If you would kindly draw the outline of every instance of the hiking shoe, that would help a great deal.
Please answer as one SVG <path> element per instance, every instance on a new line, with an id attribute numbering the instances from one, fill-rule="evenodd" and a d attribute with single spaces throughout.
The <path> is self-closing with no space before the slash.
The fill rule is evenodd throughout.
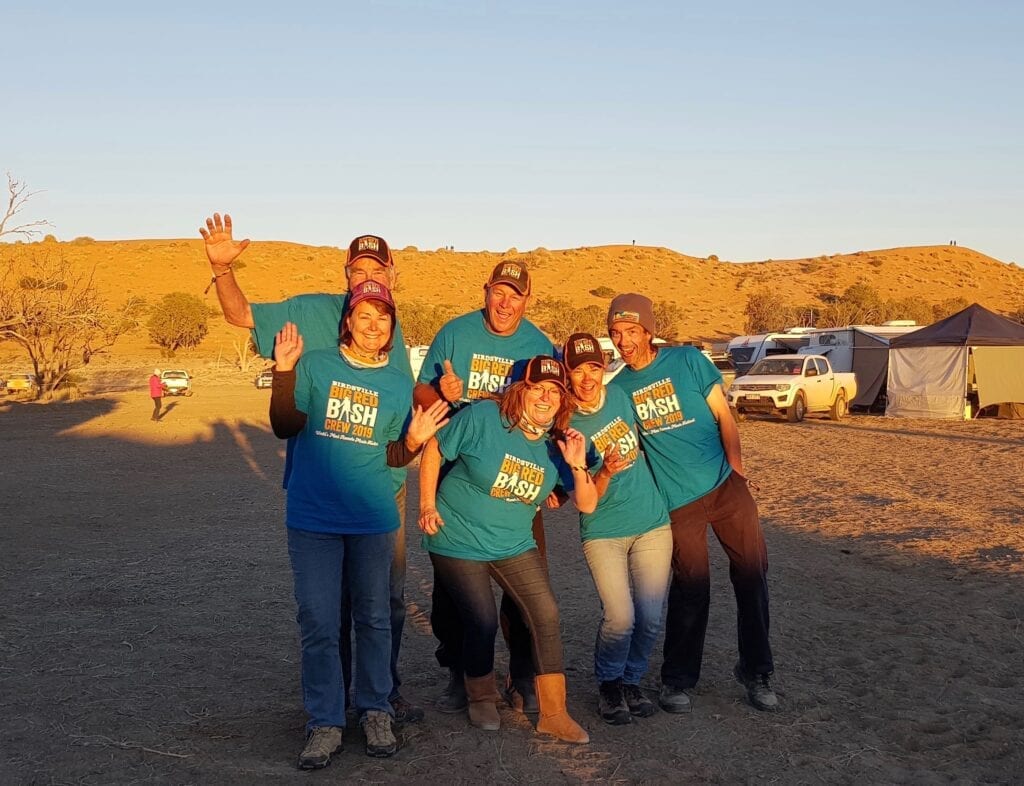
<path id="1" fill-rule="evenodd" d="M 468 699 L 466 693 L 463 673 L 454 669 L 449 669 L 449 682 L 444 691 L 435 702 L 435 707 L 440 713 L 453 714 L 465 710 L 468 704 Z"/>
<path id="2" fill-rule="evenodd" d="M 518 712 L 526 714 L 536 714 L 540 712 L 533 678 L 514 678 L 507 676 L 505 685 L 501 692 L 503 697 L 512 709 Z"/>
<path id="3" fill-rule="evenodd" d="M 662 710 L 667 712 L 676 714 L 687 713 L 692 710 L 692 705 L 690 697 L 684 689 L 665 684 L 663 684 L 660 691 L 658 699 L 658 703 Z"/>
<path id="4" fill-rule="evenodd" d="M 753 707 L 761 711 L 772 712 L 779 710 L 779 699 L 771 687 L 769 675 L 764 674 L 747 677 L 738 662 L 734 668 L 734 675 L 739 683 L 746 688 L 748 700 Z"/>
<path id="5" fill-rule="evenodd" d="M 611 725 L 625 725 L 632 722 L 632 718 L 623 694 L 623 686 L 620 680 L 601 682 L 599 686 L 598 710 L 602 720 Z"/>
<path id="6" fill-rule="evenodd" d="M 413 704 L 399 694 L 389 700 L 394 712 L 394 720 L 398 723 L 414 723 L 423 720 L 425 713 L 422 707 Z"/>
<path id="7" fill-rule="evenodd" d="M 368 756 L 379 758 L 389 757 L 395 754 L 398 746 L 392 727 L 392 719 L 388 713 L 377 710 L 369 710 L 365 715 L 361 722 L 366 739 L 365 751 Z"/>
<path id="8" fill-rule="evenodd" d="M 644 694 L 638 685 L 634 684 L 622 683 L 622 690 L 625 701 L 631 715 L 639 717 L 648 717 L 652 715 L 656 712 L 655 704 Z"/>
<path id="9" fill-rule="evenodd" d="M 329 764 L 331 756 L 342 749 L 342 728 L 335 726 L 326 726 L 324 727 L 313 727 L 307 735 L 305 746 L 298 759 L 297 765 L 299 769 L 306 770 L 320 769 L 325 767 Z"/>

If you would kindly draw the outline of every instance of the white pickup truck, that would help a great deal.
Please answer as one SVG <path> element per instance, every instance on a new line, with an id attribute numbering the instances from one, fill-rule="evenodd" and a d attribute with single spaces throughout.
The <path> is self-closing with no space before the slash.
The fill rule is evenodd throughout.
<path id="1" fill-rule="evenodd" d="M 747 413 L 784 414 L 789 422 L 800 422 L 808 412 L 827 412 L 832 420 L 839 420 L 848 413 L 848 402 L 855 398 L 857 390 L 855 373 L 834 372 L 827 358 L 820 355 L 772 355 L 759 361 L 745 375 L 736 378 L 728 391 L 729 406 L 741 417 Z"/>

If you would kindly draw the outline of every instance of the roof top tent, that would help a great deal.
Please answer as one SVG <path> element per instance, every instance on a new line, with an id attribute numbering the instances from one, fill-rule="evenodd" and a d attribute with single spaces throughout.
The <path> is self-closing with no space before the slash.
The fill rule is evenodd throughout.
<path id="1" fill-rule="evenodd" d="M 810 333 L 808 346 L 800 349 L 800 353 L 826 355 L 835 371 L 854 372 L 857 380 L 857 397 L 849 403 L 851 408 L 872 409 L 885 391 L 889 354 L 889 343 L 891 339 L 919 329 L 917 324 L 909 320 L 895 320 L 878 325 L 853 325 L 841 327 L 817 329 Z"/>
<path id="2" fill-rule="evenodd" d="M 808 334 L 815 329 L 804 327 L 792 327 L 784 331 L 745 336 L 738 336 L 729 341 L 727 350 L 736 368 L 737 376 L 744 374 L 759 360 L 765 357 L 778 354 L 791 354 L 808 345 L 809 341 Z"/>
<path id="3" fill-rule="evenodd" d="M 975 303 L 960 312 L 907 335 L 891 341 L 886 414 L 891 416 L 949 419 L 968 419 L 975 405 L 979 408 L 997 404 L 1024 403 L 1024 326 L 991 312 Z"/>

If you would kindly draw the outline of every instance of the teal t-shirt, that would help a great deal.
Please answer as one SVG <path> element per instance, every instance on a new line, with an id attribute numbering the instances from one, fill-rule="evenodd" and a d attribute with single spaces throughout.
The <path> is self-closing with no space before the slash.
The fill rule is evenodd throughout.
<path id="1" fill-rule="evenodd" d="M 564 463 L 557 449 L 546 439 L 528 440 L 519 428 L 509 431 L 502 419 L 496 401 L 484 400 L 462 408 L 437 435 L 441 456 L 451 464 L 438 489 L 435 505 L 445 524 L 436 535 L 423 537 L 423 547 L 433 553 L 474 561 L 493 561 L 512 557 L 537 547 L 532 532 L 532 522 L 537 509 L 554 487 L 560 471 L 558 464 Z"/>
<path id="2" fill-rule="evenodd" d="M 592 414 L 577 411 L 573 416 L 570 425 L 582 433 L 587 441 L 587 467 L 593 471 L 603 465 L 603 455 L 609 445 L 615 444 L 620 455 L 632 463 L 629 467 L 613 475 L 593 514 L 580 514 L 581 540 L 625 537 L 643 534 L 669 522 L 668 510 L 655 484 L 645 457 L 640 449 L 630 400 L 620 388 L 607 387 L 605 403 L 600 410 Z M 563 462 L 562 483 L 569 492 L 574 489 L 572 473 Z"/>
<path id="3" fill-rule="evenodd" d="M 630 397 L 643 448 L 648 458 L 654 479 L 670 511 L 702 497 L 723 483 L 732 471 L 725 454 L 718 425 L 706 401 L 714 386 L 722 382 L 721 374 L 697 347 L 661 347 L 652 363 L 637 372 L 625 366 L 608 387 L 619 387 Z"/>
<path id="4" fill-rule="evenodd" d="M 322 349 L 338 349 L 340 331 L 340 322 L 348 303 L 348 293 L 334 295 L 328 294 L 308 294 L 296 296 L 277 303 L 251 303 L 254 326 L 251 335 L 258 352 L 263 358 L 272 359 L 276 335 L 286 322 L 294 322 L 303 338 L 304 352 Z M 395 332 L 392 349 L 388 357 L 388 365 L 403 373 L 411 382 L 413 376 L 400 325 L 396 317 Z M 287 490 L 291 471 L 293 444 L 290 439 L 287 446 L 283 485 Z M 407 468 L 390 468 L 396 492 L 406 480 Z"/>
<path id="5" fill-rule="evenodd" d="M 294 529 L 341 534 L 370 534 L 394 531 L 400 525 L 386 455 L 387 444 L 401 436 L 409 416 L 412 398 L 408 377 L 393 368 L 361 369 L 351 366 L 334 348 L 304 352 L 296 367 L 295 406 L 307 415 L 306 426 L 295 439 L 287 499 L 287 525 Z"/>
<path id="6" fill-rule="evenodd" d="M 430 345 L 417 381 L 430 384 L 444 374 L 443 360 L 450 360 L 454 371 L 463 381 L 462 403 L 498 396 L 514 381 L 521 377 L 528 360 L 537 355 L 552 354 L 555 350 L 550 340 L 535 326 L 526 319 L 522 320 L 515 333 L 509 336 L 499 336 L 487 329 L 483 310 L 478 310 L 453 319 L 443 326 Z"/>

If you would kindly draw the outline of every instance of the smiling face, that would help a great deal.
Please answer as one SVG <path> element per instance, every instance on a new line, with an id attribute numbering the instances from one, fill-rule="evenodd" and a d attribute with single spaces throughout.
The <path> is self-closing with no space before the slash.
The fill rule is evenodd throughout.
<path id="1" fill-rule="evenodd" d="M 392 326 L 392 318 L 383 304 L 373 300 L 368 300 L 357 304 L 344 319 L 349 335 L 347 345 L 365 356 L 374 357 L 384 351 L 391 338 Z"/>
<path id="2" fill-rule="evenodd" d="M 395 277 L 393 267 L 385 265 L 375 258 L 363 256 L 353 260 L 345 269 L 349 290 L 369 279 L 392 289 Z"/>
<path id="3" fill-rule="evenodd" d="M 599 402 L 603 383 L 604 368 L 598 363 L 588 362 L 582 364 L 571 370 L 569 375 L 573 392 L 579 403 L 590 406 Z"/>
<path id="4" fill-rule="evenodd" d="M 507 284 L 495 284 L 489 287 L 485 287 L 485 316 L 488 329 L 499 336 L 506 336 L 514 334 L 523 318 L 530 295 L 523 295 L 511 286 Z"/>
<path id="5" fill-rule="evenodd" d="M 562 401 L 563 389 L 557 383 L 547 381 L 534 384 L 527 384 L 524 399 L 524 413 L 531 422 L 540 425 L 544 425 L 552 422 L 557 414 Z"/>
<path id="6" fill-rule="evenodd" d="M 634 322 L 622 321 L 617 321 L 612 324 L 609 332 L 609 336 L 622 357 L 623 361 L 632 369 L 637 370 L 647 366 L 654 358 L 654 351 L 651 344 L 653 336 L 640 325 Z"/>

